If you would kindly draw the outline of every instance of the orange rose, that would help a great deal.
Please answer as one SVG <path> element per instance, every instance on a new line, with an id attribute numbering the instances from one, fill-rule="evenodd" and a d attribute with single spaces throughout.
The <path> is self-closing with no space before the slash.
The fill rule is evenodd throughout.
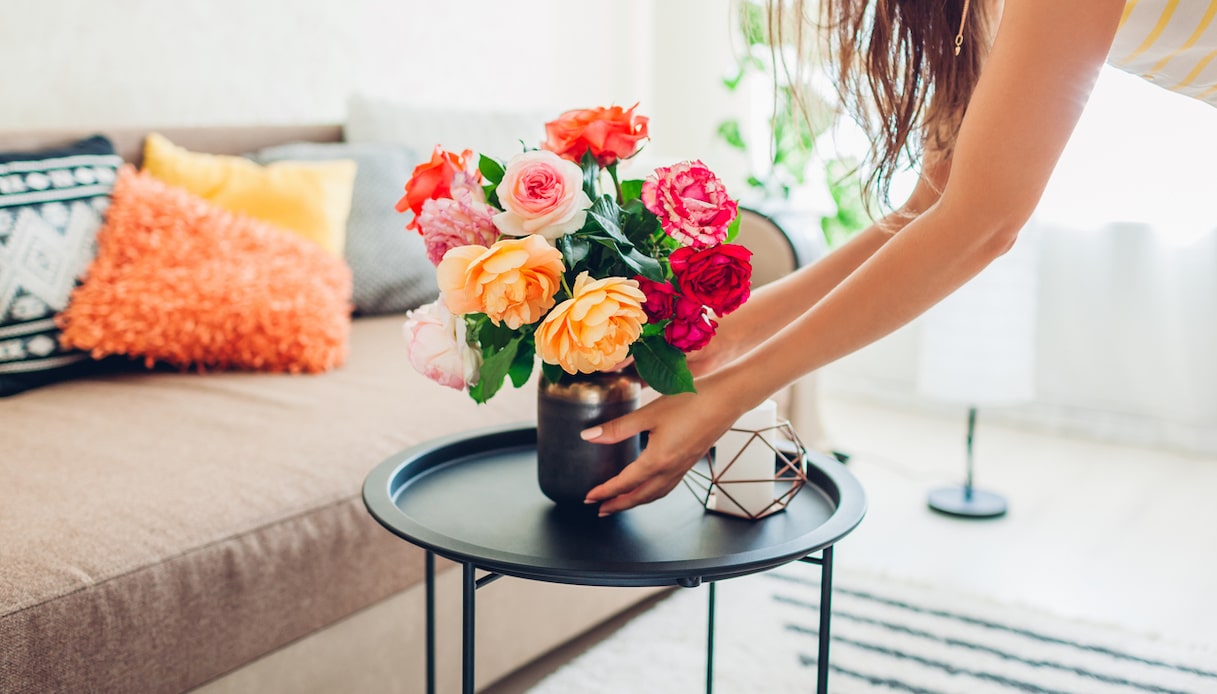
<path id="1" fill-rule="evenodd" d="M 577 163 L 581 161 L 584 153 L 590 150 L 600 166 L 606 166 L 634 155 L 638 151 L 640 141 L 648 137 L 648 117 L 633 114 L 636 105 L 627 110 L 617 106 L 606 108 L 580 109 L 565 112 L 556 120 L 546 123 L 547 140 L 543 147 Z"/>
<path id="2" fill-rule="evenodd" d="M 417 222 L 425 201 L 432 199 L 451 198 L 451 184 L 454 177 L 458 172 L 466 172 L 476 182 L 481 180 L 472 151 L 466 150 L 460 154 L 445 151 L 437 144 L 429 161 L 416 166 L 405 186 L 405 193 L 394 207 L 399 212 L 412 211 L 414 215 L 406 228 L 421 232 Z"/>
<path id="3" fill-rule="evenodd" d="M 437 268 L 437 281 L 446 306 L 453 314 L 485 313 L 495 325 L 505 324 L 511 329 L 536 322 L 555 304 L 554 296 L 559 288 L 564 269 L 561 253 L 537 234 L 525 237 L 500 240 L 488 248 L 476 245 L 460 246 L 448 251 Z"/>
<path id="4" fill-rule="evenodd" d="M 647 299 L 635 280 L 616 277 L 594 280 L 585 272 L 579 275 L 573 287 L 573 296 L 553 309 L 538 327 L 535 336 L 537 353 L 545 363 L 560 365 L 568 373 L 589 373 L 611 369 L 627 359 L 630 345 L 640 337 L 642 324 L 648 320 L 641 304 Z"/>

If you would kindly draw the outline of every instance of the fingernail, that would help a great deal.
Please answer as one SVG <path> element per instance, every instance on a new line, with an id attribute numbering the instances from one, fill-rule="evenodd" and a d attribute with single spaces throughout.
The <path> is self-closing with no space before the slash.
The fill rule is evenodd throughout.
<path id="1" fill-rule="evenodd" d="M 599 426 L 595 426 L 584 430 L 579 434 L 583 440 L 590 440 L 599 437 L 603 432 L 603 428 Z"/>
<path id="2" fill-rule="evenodd" d="M 582 502 L 586 505 L 594 504 L 598 502 L 597 501 L 593 499 L 587 498 Z"/>
<path id="3" fill-rule="evenodd" d="M 597 514 L 599 518 L 604 518 L 609 516 L 613 514 L 611 513 L 613 512 L 601 511 Z"/>

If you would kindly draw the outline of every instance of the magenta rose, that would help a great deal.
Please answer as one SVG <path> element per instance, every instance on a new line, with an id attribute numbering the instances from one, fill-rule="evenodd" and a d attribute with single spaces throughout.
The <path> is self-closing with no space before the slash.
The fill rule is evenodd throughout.
<path id="1" fill-rule="evenodd" d="M 451 186 L 451 197 L 425 200 L 417 219 L 429 260 L 438 266 L 444 255 L 451 248 L 469 245 L 489 246 L 498 239 L 498 230 L 493 220 L 497 210 L 486 203 L 484 193 L 476 180 L 464 173 L 456 173 Z"/>
<path id="2" fill-rule="evenodd" d="M 687 297 L 709 307 L 719 316 L 724 316 L 738 308 L 749 298 L 752 269 L 750 261 L 751 251 L 737 244 L 722 244 L 699 250 L 687 247 L 679 248 L 672 253 L 669 260 L 681 292 Z"/>
<path id="3" fill-rule="evenodd" d="M 660 167 L 644 181 L 641 191 L 643 205 L 658 217 L 665 232 L 683 245 L 701 248 L 723 242 L 727 237 L 729 225 L 737 215 L 737 203 L 730 198 L 722 181 L 700 161 L 685 162 L 668 167 Z"/>
<path id="4" fill-rule="evenodd" d="M 715 334 L 717 322 L 709 318 L 705 307 L 697 301 L 681 297 L 677 297 L 671 322 L 665 327 L 665 338 L 669 344 L 686 353 L 698 350 L 705 346 Z"/>
<path id="5" fill-rule="evenodd" d="M 647 315 L 649 322 L 653 323 L 670 318 L 674 313 L 677 296 L 675 287 L 666 282 L 657 282 L 640 275 L 634 278 L 646 297 L 643 308 Z"/>

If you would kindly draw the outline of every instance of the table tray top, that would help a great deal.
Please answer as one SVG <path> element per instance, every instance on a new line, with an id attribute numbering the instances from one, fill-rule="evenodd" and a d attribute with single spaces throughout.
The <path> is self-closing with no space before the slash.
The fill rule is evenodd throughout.
<path id="1" fill-rule="evenodd" d="M 542 494 L 536 481 L 536 428 L 531 425 L 511 425 L 450 436 L 408 449 L 380 463 L 365 480 L 363 498 L 371 514 L 392 533 L 447 558 L 501 574 L 560 583 L 614 586 L 692 585 L 766 570 L 805 556 L 837 542 L 860 522 L 866 510 L 865 494 L 852 473 L 830 456 L 809 452 L 808 484 L 791 500 L 786 510 L 757 521 L 705 512 L 700 500 L 690 490 L 677 488 L 663 499 L 601 519 L 585 508 L 560 508 Z"/>

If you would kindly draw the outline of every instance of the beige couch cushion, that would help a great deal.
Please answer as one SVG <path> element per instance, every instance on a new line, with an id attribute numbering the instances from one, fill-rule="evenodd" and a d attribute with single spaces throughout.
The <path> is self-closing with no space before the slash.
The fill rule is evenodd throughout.
<path id="1" fill-rule="evenodd" d="M 392 453 L 431 438 L 468 429 L 532 418 L 534 393 L 507 388 L 488 405 L 477 406 L 464 394 L 437 386 L 415 373 L 405 359 L 399 316 L 355 321 L 348 365 L 321 376 L 297 376 L 242 373 L 156 373 L 78 380 L 0 400 L 0 677 L 5 692 L 84 691 L 178 691 L 195 686 L 409 586 L 421 577 L 421 552 L 388 534 L 366 515 L 359 497 L 362 481 L 371 468 Z"/>

